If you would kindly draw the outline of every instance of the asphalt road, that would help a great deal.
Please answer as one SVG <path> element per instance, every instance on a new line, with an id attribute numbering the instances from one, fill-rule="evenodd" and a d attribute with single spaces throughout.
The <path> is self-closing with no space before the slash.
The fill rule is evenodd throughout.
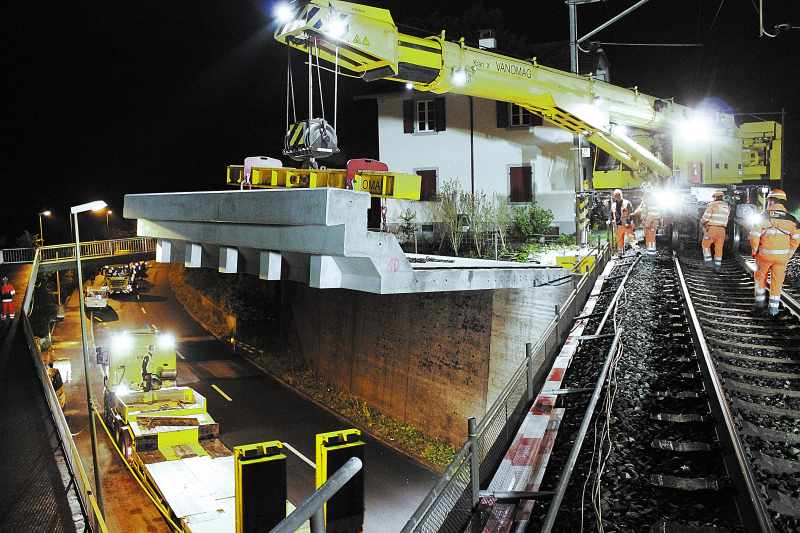
<path id="1" fill-rule="evenodd" d="M 110 333 L 153 326 L 162 331 L 173 333 L 178 340 L 178 383 L 192 387 L 207 398 L 208 411 L 220 425 L 220 438 L 229 447 L 243 444 L 273 440 L 285 441 L 309 460 L 314 461 L 314 434 L 351 427 L 347 423 L 332 415 L 264 373 L 232 350 L 229 345 L 213 338 L 182 309 L 169 288 L 166 266 L 152 263 L 147 277 L 150 287 L 138 297 L 128 297 L 110 300 L 110 309 L 98 317 L 104 322 L 95 324 L 96 344 L 102 346 Z M 365 460 L 366 515 L 365 532 L 384 532 L 399 531 L 424 496 L 436 482 L 436 475 L 405 456 L 367 437 Z M 301 458 L 291 455 L 288 461 L 288 492 L 290 501 L 297 505 L 314 490 L 314 470 Z"/>

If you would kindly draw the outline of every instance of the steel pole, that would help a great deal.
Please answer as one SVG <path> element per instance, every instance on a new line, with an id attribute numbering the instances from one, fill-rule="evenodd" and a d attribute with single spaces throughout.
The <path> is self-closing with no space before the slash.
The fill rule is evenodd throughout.
<path id="1" fill-rule="evenodd" d="M 577 206 L 577 201 L 580 194 L 583 190 L 583 167 L 581 149 L 581 135 L 573 135 L 573 146 L 575 153 L 576 168 L 575 189 L 576 197 L 575 221 L 576 227 L 576 245 L 581 246 L 586 245 L 586 236 L 580 225 L 580 218 Z M 577 6 L 574 0 L 569 0 L 568 4 L 569 16 L 569 21 L 570 71 L 576 74 L 579 73 L 577 29 Z"/>
<path id="2" fill-rule="evenodd" d="M 331 498 L 353 477 L 362 469 L 362 461 L 356 457 L 352 457 L 340 468 L 321 486 L 273 529 L 270 533 L 291 533 L 298 530 L 303 524 L 311 519 L 318 511 L 322 510 L 324 504 Z M 312 522 L 318 527 L 318 518 Z"/>
<path id="3" fill-rule="evenodd" d="M 39 237 L 41 238 L 39 239 L 42 246 L 44 245 L 43 225 L 42 218 L 42 213 L 39 213 L 38 216 L 39 220 L 40 232 Z"/>
<path id="4" fill-rule="evenodd" d="M 81 322 L 81 329 L 87 405 L 88 421 L 90 429 L 90 434 L 95 486 L 95 496 L 101 513 L 104 513 L 104 509 L 100 474 L 98 462 L 96 428 L 90 382 L 89 359 L 86 324 L 86 319 L 82 272 L 80 250 L 80 242 L 78 222 L 78 213 L 74 213 L 74 219 L 75 251 L 77 268 L 80 318 Z"/>

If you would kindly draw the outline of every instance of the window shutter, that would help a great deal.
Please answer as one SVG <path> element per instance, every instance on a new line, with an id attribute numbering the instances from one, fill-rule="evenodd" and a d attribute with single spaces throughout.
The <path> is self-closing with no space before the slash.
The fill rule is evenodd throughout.
<path id="1" fill-rule="evenodd" d="M 446 131 L 446 114 L 445 97 L 440 97 L 435 99 L 435 131 Z"/>
<path id="2" fill-rule="evenodd" d="M 414 100 L 403 100 L 403 129 L 405 134 L 412 133 L 414 132 Z"/>
<path id="3" fill-rule="evenodd" d="M 532 170 L 530 166 L 510 167 L 510 202 L 529 202 L 533 200 L 532 191 Z"/>
<path id="4" fill-rule="evenodd" d="M 500 128 L 505 128 L 509 127 L 509 119 L 510 111 L 509 104 L 506 102 L 496 101 L 497 127 Z"/>
<path id="5" fill-rule="evenodd" d="M 437 191 L 436 188 L 436 184 L 437 170 L 418 170 L 417 173 L 421 178 L 421 182 L 420 201 L 432 201 L 436 200 Z"/>

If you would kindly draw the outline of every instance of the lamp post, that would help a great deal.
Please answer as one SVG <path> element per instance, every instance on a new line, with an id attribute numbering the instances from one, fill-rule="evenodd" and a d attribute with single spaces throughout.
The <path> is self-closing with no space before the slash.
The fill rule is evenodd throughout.
<path id="1" fill-rule="evenodd" d="M 109 222 L 109 218 L 113 213 L 113 211 L 109 209 L 106 212 L 106 221 L 107 237 L 110 238 Z"/>
<path id="2" fill-rule="evenodd" d="M 52 213 L 51 212 L 50 210 L 45 210 L 43 211 L 38 213 L 39 223 L 40 229 L 39 238 L 41 245 L 44 245 L 43 226 L 43 222 L 42 217 L 50 217 Z"/>
<path id="3" fill-rule="evenodd" d="M 96 499 L 101 512 L 104 512 L 101 483 L 97 457 L 96 428 L 93 410 L 93 402 L 90 385 L 89 362 L 89 348 L 87 342 L 86 317 L 80 250 L 80 242 L 78 222 L 78 214 L 88 211 L 97 211 L 105 208 L 107 204 L 103 201 L 96 201 L 71 207 L 70 211 L 73 217 L 74 225 L 75 247 L 78 281 L 79 305 L 84 366 L 88 419 L 90 430 L 91 444 L 94 473 Z"/>

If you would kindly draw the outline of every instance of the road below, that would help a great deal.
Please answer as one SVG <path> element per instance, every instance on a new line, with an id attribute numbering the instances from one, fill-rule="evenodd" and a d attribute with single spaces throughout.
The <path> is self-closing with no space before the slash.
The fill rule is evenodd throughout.
<path id="1" fill-rule="evenodd" d="M 207 398 L 209 412 L 220 425 L 220 438 L 228 447 L 271 440 L 280 440 L 287 443 L 309 461 L 314 462 L 314 434 L 351 427 L 348 424 L 263 372 L 231 349 L 229 345 L 214 338 L 190 317 L 176 300 L 169 286 L 167 266 L 152 263 L 148 273 L 147 287 L 140 295 L 110 299 L 110 308 L 95 317 L 95 339 L 98 346 L 106 345 L 109 334 L 125 330 L 131 331 L 151 327 L 174 334 L 178 342 L 178 384 L 192 387 Z M 424 496 L 436 482 L 437 476 L 414 461 L 368 437 L 365 459 L 366 514 L 365 532 L 399 531 Z M 288 462 L 288 498 L 295 506 L 312 493 L 314 486 L 314 470 L 307 462 L 291 453 Z M 73 377 L 79 377 L 79 346 L 71 345 Z M 70 340 L 59 334 L 61 344 L 80 340 L 78 321 L 71 329 Z M 102 398 L 98 387 L 102 385 L 102 379 L 98 371 L 92 377 L 96 398 Z M 72 382 L 69 388 L 69 393 L 78 394 L 78 383 Z M 63 349 L 56 357 L 64 357 Z"/>

